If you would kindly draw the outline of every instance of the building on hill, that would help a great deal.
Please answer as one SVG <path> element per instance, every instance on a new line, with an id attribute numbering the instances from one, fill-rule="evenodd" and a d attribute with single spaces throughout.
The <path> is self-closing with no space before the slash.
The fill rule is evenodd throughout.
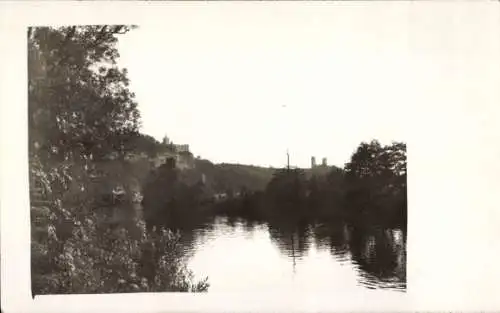
<path id="1" fill-rule="evenodd" d="M 168 136 L 165 135 L 163 138 L 162 143 L 163 145 L 168 147 L 168 148 L 174 152 L 179 153 L 185 152 L 189 152 L 189 145 L 187 144 L 176 144 L 171 140 L 170 140 Z"/>
<path id="2" fill-rule="evenodd" d="M 331 169 L 331 168 L 327 163 L 327 158 L 323 156 L 321 164 L 316 164 L 316 162 L 311 162 L 311 168 L 310 175 L 317 175 L 321 176 L 328 173 Z"/>
<path id="3" fill-rule="evenodd" d="M 160 153 L 156 156 L 157 157 L 151 158 L 151 163 L 152 161 L 154 167 L 157 168 L 162 165 L 167 163 L 171 159 L 177 160 L 177 156 L 176 154 L 169 151 L 164 151 L 166 152 Z M 174 165 L 175 167 L 175 162 Z"/>
<path id="4" fill-rule="evenodd" d="M 162 141 L 162 145 L 167 148 L 163 152 L 158 154 L 153 160 L 155 167 L 157 167 L 165 163 L 172 158 L 175 160 L 174 167 L 180 169 L 190 169 L 194 168 L 194 158 L 192 154 L 189 150 L 189 144 L 176 144 L 165 135 Z M 173 163 L 168 163 L 171 165 Z"/>
<path id="5" fill-rule="evenodd" d="M 189 145 L 187 144 L 183 144 L 177 145 L 179 144 L 174 144 L 173 147 L 175 152 L 180 153 L 190 152 L 189 151 Z"/>
<path id="6" fill-rule="evenodd" d="M 162 144 L 167 145 L 169 145 L 171 143 L 169 138 L 167 138 L 169 137 L 165 135 L 165 136 L 163 137 Z"/>
<path id="7" fill-rule="evenodd" d="M 151 160 L 156 168 L 163 164 L 167 163 L 171 159 L 175 159 L 174 167 L 182 170 L 187 169 L 191 169 L 195 167 L 194 156 L 189 150 L 189 145 L 176 145 L 170 142 L 168 145 L 171 149 L 167 149 L 167 150 L 160 153 L 154 158 L 151 159 Z M 168 139 L 164 139 L 164 143 L 169 142 Z"/>
<path id="8" fill-rule="evenodd" d="M 311 158 L 311 169 L 317 168 L 320 167 L 328 167 L 327 160 L 327 158 L 325 157 L 322 158 L 322 162 L 321 165 L 316 164 L 316 159 L 313 155 Z"/>

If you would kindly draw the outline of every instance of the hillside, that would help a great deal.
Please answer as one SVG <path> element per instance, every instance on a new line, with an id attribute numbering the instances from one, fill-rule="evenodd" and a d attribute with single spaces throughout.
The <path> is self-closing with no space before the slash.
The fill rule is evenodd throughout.
<path id="1" fill-rule="evenodd" d="M 194 185 L 201 181 L 204 176 L 205 182 L 205 186 L 204 191 L 208 194 L 231 192 L 238 192 L 244 189 L 251 191 L 255 191 L 264 190 L 269 182 L 272 178 L 276 168 L 255 166 L 251 165 L 228 163 L 213 163 L 209 160 L 198 158 L 194 158 L 191 152 L 187 152 L 188 157 L 177 159 L 177 166 L 180 171 L 180 180 L 189 185 Z M 173 145 L 166 136 L 162 143 L 148 135 L 142 134 L 138 134 L 129 140 L 130 149 L 137 156 L 136 160 L 143 159 L 153 159 L 156 167 L 166 162 L 166 158 L 175 157 L 175 151 L 172 149 Z M 341 170 L 334 166 L 320 166 L 303 169 L 308 179 L 312 176 L 323 177 L 330 173 L 334 169 Z M 139 168 L 144 171 L 144 166 Z"/>
<path id="2" fill-rule="evenodd" d="M 271 179 L 276 169 L 268 167 L 263 167 L 251 165 L 224 163 L 216 164 L 204 159 L 195 159 L 195 169 L 184 171 L 182 175 L 187 182 L 192 183 L 199 180 L 203 173 L 205 177 L 205 184 L 206 188 L 210 193 L 231 192 L 237 192 L 243 189 L 251 191 L 259 191 L 264 190 Z M 307 177 L 311 177 L 313 173 L 319 176 L 326 176 L 334 167 L 323 167 L 325 168 L 304 169 Z"/>
<path id="3" fill-rule="evenodd" d="M 195 185 L 204 179 L 204 192 L 208 195 L 212 195 L 218 193 L 235 193 L 243 190 L 254 191 L 261 191 L 265 189 L 267 185 L 274 175 L 276 168 L 255 166 L 251 165 L 228 163 L 213 163 L 206 159 L 194 158 L 191 152 L 187 151 L 187 157 L 177 156 L 177 166 L 180 180 L 188 185 Z M 167 158 L 176 157 L 171 144 L 164 144 L 170 140 L 166 139 L 161 143 L 148 135 L 138 134 L 129 139 L 129 149 L 133 155 L 132 159 L 136 162 L 140 160 L 147 162 L 153 160 L 154 164 L 156 168 L 161 164 L 165 163 Z M 324 177 L 334 169 L 339 169 L 333 166 L 318 166 L 312 169 L 310 168 L 303 169 L 308 179 L 315 175 L 318 177 Z M 143 181 L 144 174 L 148 173 L 147 166 L 133 167 L 131 168 L 141 173 L 139 181 Z"/>
<path id="4" fill-rule="evenodd" d="M 255 191 L 264 189 L 274 173 L 274 169 L 254 166 L 249 165 L 231 164 L 224 163 L 220 164 L 215 164 L 207 160 L 201 159 L 195 159 L 195 168 L 190 171 L 198 177 L 204 174 L 205 178 L 205 184 L 208 189 L 215 193 L 232 191 L 233 192 L 238 192 L 243 188 L 249 190 Z"/>

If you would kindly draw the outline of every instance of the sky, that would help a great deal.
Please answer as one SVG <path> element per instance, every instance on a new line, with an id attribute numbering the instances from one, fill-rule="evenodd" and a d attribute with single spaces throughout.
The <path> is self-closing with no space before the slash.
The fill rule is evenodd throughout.
<path id="1" fill-rule="evenodd" d="M 342 10 L 316 10 L 312 7 L 298 11 L 261 10 L 250 15 L 235 11 L 230 15 L 222 10 L 201 10 L 183 18 L 171 15 L 162 20 L 146 20 L 119 40 L 120 65 L 128 69 L 132 91 L 136 94 L 142 118 L 142 132 L 161 140 L 165 134 L 177 144 L 189 144 L 193 153 L 214 162 L 227 162 L 279 167 L 285 165 L 287 148 L 292 166 L 308 167 L 313 155 L 318 160 L 326 156 L 329 164 L 343 166 L 361 142 L 377 139 L 386 144 L 392 141 L 407 141 L 408 125 L 412 123 L 412 112 L 417 106 L 439 111 L 432 107 L 442 93 L 449 101 L 449 91 L 457 89 L 457 73 L 454 69 L 463 56 L 448 53 L 455 43 L 445 29 L 423 37 L 421 28 L 433 26 L 415 22 L 401 10 L 392 11 L 388 5 L 376 15 L 369 10 L 353 10 L 348 14 L 342 14 Z M 429 101 L 429 92 L 433 92 L 433 101 Z"/>

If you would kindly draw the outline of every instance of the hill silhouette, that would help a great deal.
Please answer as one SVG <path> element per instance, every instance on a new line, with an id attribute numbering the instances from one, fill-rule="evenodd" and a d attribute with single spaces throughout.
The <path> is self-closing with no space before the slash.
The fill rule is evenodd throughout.
<path id="1" fill-rule="evenodd" d="M 205 176 L 205 184 L 206 188 L 214 193 L 225 193 L 238 192 L 243 190 L 248 191 L 263 191 L 271 180 L 277 169 L 277 168 L 243 164 L 229 163 L 214 163 L 205 159 L 196 159 L 195 164 L 195 168 L 191 170 L 191 176 L 195 176 L 200 177 L 203 173 Z M 326 176 L 334 169 L 339 169 L 334 166 L 327 166 L 329 167 L 310 169 L 303 169 L 307 177 L 311 177 L 314 173 L 317 176 Z M 185 176 L 189 176 L 188 170 Z M 193 181 L 187 178 L 192 183 Z"/>

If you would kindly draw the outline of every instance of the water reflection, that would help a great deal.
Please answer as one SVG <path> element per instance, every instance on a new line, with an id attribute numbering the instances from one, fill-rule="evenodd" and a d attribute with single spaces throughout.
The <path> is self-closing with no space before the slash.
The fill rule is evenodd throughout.
<path id="1" fill-rule="evenodd" d="M 406 289 L 406 253 L 405 249 L 406 245 L 402 230 L 398 229 L 382 229 L 374 227 L 357 227 L 350 225 L 344 224 L 342 225 L 318 227 L 315 233 L 317 239 L 324 244 L 321 246 L 325 248 L 325 241 L 327 241 L 332 255 L 338 259 L 344 261 L 349 261 L 356 265 L 359 270 L 360 279 L 360 283 L 369 288 L 385 288 Z"/>
<path id="2" fill-rule="evenodd" d="M 326 225 L 322 224 L 318 225 L 314 228 L 314 237 L 316 241 L 318 248 L 324 250 L 328 250 L 334 258 L 340 262 L 346 261 L 351 257 L 349 241 L 351 237 L 348 225 L 341 223 L 336 223 L 338 224 Z"/>
<path id="3" fill-rule="evenodd" d="M 360 275 L 365 278 L 360 281 L 368 287 L 375 288 L 379 286 L 394 288 L 402 287 L 406 279 L 405 252 L 404 250 L 405 244 L 400 230 L 364 229 L 359 229 L 353 228 L 352 247 L 351 248 L 353 260 L 361 269 Z"/>
<path id="4" fill-rule="evenodd" d="M 270 224 L 269 227 L 269 232 L 271 240 L 275 245 L 279 248 L 280 252 L 287 256 L 292 258 L 299 259 L 303 258 L 311 246 L 312 242 L 310 234 L 311 230 L 308 225 L 301 225 L 294 227 L 283 225 L 278 226 Z"/>
<path id="5" fill-rule="evenodd" d="M 295 225 L 260 223 L 240 219 L 216 217 L 188 231 L 183 231 L 183 240 L 189 267 L 199 276 L 209 275 L 212 291 L 245 291 L 307 288 L 320 290 L 345 289 L 382 289 L 406 291 L 406 236 L 401 229 L 384 229 L 373 227 L 356 227 L 344 223 L 311 225 Z"/>

